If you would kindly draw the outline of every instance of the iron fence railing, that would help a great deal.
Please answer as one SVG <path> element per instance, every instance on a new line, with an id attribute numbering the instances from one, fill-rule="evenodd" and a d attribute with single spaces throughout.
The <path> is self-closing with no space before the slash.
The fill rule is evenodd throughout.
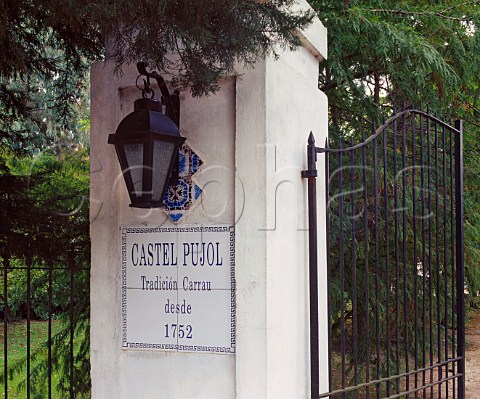
<path id="1" fill-rule="evenodd" d="M 89 359 L 88 315 L 89 303 L 88 289 L 89 269 L 76 262 L 74 251 L 65 256 L 47 261 L 28 256 L 24 258 L 2 256 L 3 266 L 0 270 L 2 285 L 0 301 L 0 312 L 3 319 L 0 337 L 3 342 L 0 369 L 0 379 L 3 386 L 3 397 L 49 398 L 76 398 L 89 397 L 90 383 L 88 371 Z"/>

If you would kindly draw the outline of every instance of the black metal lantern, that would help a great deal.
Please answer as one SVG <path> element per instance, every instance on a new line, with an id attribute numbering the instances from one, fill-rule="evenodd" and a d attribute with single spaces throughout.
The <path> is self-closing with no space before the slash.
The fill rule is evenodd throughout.
<path id="1" fill-rule="evenodd" d="M 178 168 L 178 150 L 185 140 L 179 133 L 178 124 L 178 92 L 175 101 L 171 99 L 163 79 L 155 72 L 146 73 L 144 63 L 137 64 L 140 74 L 147 77 L 143 90 L 143 98 L 135 100 L 134 111 L 125 117 L 120 123 L 115 133 L 108 136 L 108 144 L 114 144 L 130 198 L 132 207 L 145 208 L 161 207 L 163 203 L 164 192 L 168 187 L 172 170 Z M 151 98 L 145 98 L 147 94 L 154 95 L 148 79 L 153 76 L 157 81 L 162 92 L 162 99 L 166 104 L 166 115 L 162 113 L 162 102 Z M 167 116 L 169 113 L 172 117 Z"/>

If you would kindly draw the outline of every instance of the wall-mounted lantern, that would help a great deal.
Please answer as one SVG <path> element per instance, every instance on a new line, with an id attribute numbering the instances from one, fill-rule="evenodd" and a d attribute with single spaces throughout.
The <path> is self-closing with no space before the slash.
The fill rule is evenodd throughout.
<path id="1" fill-rule="evenodd" d="M 130 207 L 147 208 L 162 207 L 165 190 L 168 188 L 173 169 L 178 171 L 178 150 L 185 140 L 179 133 L 179 100 L 177 91 L 171 96 L 162 77 L 155 72 L 147 72 L 145 63 L 138 63 L 137 67 L 140 75 L 137 79 L 137 85 L 142 91 L 143 97 L 134 101 L 134 111 L 125 117 L 120 123 L 115 133 L 108 136 L 108 144 L 114 144 L 130 198 Z M 162 94 L 161 101 L 154 99 L 154 93 L 150 85 L 150 78 L 155 78 Z M 138 86 L 138 79 L 145 75 L 143 88 Z M 161 111 L 165 105 L 165 114 Z"/>

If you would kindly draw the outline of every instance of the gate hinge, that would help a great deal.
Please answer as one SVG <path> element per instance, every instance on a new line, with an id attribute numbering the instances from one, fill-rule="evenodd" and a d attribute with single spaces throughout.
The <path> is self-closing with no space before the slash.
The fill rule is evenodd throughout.
<path id="1" fill-rule="evenodd" d="M 313 170 L 303 170 L 301 173 L 302 178 L 310 178 L 317 177 L 318 175 L 317 170 L 315 169 Z"/>

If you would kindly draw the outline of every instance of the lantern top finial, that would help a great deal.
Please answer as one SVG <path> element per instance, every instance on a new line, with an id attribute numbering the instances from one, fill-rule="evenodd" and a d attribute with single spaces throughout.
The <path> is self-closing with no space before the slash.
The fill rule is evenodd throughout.
<path id="1" fill-rule="evenodd" d="M 143 98 L 135 100 L 134 105 L 134 109 L 135 111 L 143 109 L 148 110 L 150 110 L 158 112 L 162 112 L 162 104 L 159 100 L 151 98 Z"/>

